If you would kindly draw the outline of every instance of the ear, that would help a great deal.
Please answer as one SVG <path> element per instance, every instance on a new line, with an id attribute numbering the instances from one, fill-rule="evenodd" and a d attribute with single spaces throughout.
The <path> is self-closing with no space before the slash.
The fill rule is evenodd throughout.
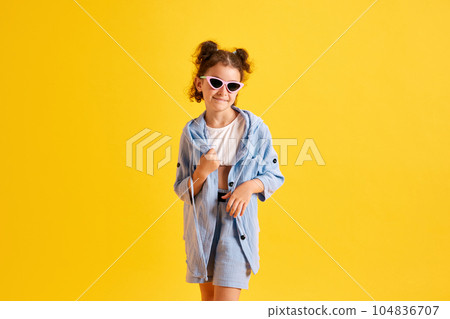
<path id="1" fill-rule="evenodd" d="M 199 77 L 195 77 L 194 82 L 195 82 L 195 86 L 197 90 L 197 91 L 201 92 L 202 91 L 201 89 L 202 85 L 201 81 Z"/>

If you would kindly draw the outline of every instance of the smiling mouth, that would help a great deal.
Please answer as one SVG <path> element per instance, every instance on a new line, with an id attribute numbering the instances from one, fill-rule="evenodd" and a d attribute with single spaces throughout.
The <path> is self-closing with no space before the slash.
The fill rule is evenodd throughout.
<path id="1" fill-rule="evenodd" d="M 213 97 L 215 99 L 219 101 L 222 101 L 227 102 L 227 100 L 220 99 Z"/>

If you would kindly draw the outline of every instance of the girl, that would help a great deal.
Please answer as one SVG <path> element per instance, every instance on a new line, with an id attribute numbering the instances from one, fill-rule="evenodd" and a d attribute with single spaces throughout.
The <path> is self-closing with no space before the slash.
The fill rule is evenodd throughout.
<path id="1" fill-rule="evenodd" d="M 174 189 L 180 199 L 184 201 L 184 232 L 183 237 L 185 241 L 187 270 L 186 279 L 187 283 L 199 283 L 202 300 L 239 300 L 241 289 L 247 289 L 251 273 L 256 274 L 259 268 L 259 224 L 257 212 L 257 198 L 264 202 L 285 182 L 278 165 L 278 156 L 273 148 L 269 129 L 262 119 L 249 111 L 238 108 L 236 104 L 238 91 L 243 87 L 244 72 L 251 73 L 247 51 L 239 48 L 233 52 L 219 50 L 215 42 L 207 41 L 199 45 L 194 56 L 197 69 L 189 95 L 199 103 L 204 100 L 206 110 L 198 117 L 188 122 L 182 130 Z"/>

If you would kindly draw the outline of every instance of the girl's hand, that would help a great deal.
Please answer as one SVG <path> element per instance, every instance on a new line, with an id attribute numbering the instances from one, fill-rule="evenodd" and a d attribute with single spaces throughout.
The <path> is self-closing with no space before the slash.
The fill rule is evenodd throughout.
<path id="1" fill-rule="evenodd" d="M 197 167 L 198 171 L 199 169 L 200 174 L 206 178 L 210 173 L 216 170 L 217 170 L 220 165 L 220 161 L 218 158 L 216 150 L 212 147 L 209 151 L 201 156 L 199 165 Z"/>
<path id="2" fill-rule="evenodd" d="M 234 192 L 229 192 L 221 198 L 225 199 L 229 198 L 226 208 L 226 211 L 229 212 L 230 210 L 230 216 L 233 216 L 235 218 L 240 214 L 241 217 L 250 201 L 252 194 L 253 194 L 252 189 L 248 182 L 252 181 L 246 181 L 235 188 Z"/>

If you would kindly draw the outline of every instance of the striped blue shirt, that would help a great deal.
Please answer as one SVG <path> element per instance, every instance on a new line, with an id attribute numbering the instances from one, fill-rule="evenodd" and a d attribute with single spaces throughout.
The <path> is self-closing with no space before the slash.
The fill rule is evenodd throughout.
<path id="1" fill-rule="evenodd" d="M 192 175 L 200 161 L 200 157 L 212 149 L 204 117 L 206 110 L 198 117 L 188 122 L 183 129 L 180 142 L 175 184 L 173 189 L 177 195 L 184 203 L 184 231 L 183 238 L 185 242 L 187 267 L 193 276 L 207 279 L 207 252 L 210 253 L 215 227 L 215 219 L 218 201 L 218 169 L 209 174 L 200 191 L 194 196 L 193 187 L 189 192 L 189 181 L 193 182 Z M 232 191 L 243 182 L 256 178 L 260 179 L 264 186 L 264 190 L 259 193 L 252 194 L 250 201 L 242 216 L 237 215 L 236 220 L 241 246 L 254 274 L 259 271 L 259 235 L 258 206 L 257 199 L 264 201 L 272 195 L 284 182 L 284 177 L 279 168 L 278 155 L 273 148 L 271 134 L 268 127 L 261 118 L 251 112 L 232 105 L 231 107 L 242 115 L 245 120 L 244 134 L 239 144 L 234 161 L 228 175 L 228 191 Z"/>

